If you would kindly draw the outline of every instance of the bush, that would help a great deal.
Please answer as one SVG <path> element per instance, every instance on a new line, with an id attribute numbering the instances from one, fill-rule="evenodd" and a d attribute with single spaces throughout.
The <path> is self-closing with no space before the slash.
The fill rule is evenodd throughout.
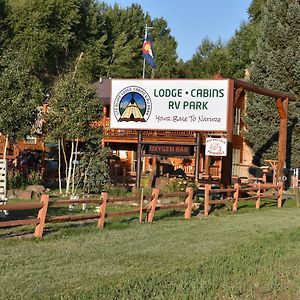
<path id="1" fill-rule="evenodd" d="M 38 171 L 32 170 L 28 172 L 16 170 L 17 169 L 13 169 L 8 171 L 8 175 L 7 178 L 8 184 L 7 182 L 8 189 L 21 189 L 25 188 L 30 185 L 33 185 L 42 184 L 43 182 L 42 174 Z"/>
<path id="2" fill-rule="evenodd" d="M 181 191 L 186 191 L 184 190 L 188 187 L 193 187 L 194 190 L 196 187 L 194 180 L 189 178 L 177 177 L 173 177 L 172 179 L 171 177 L 168 183 L 164 189 L 165 189 L 165 192 L 169 192 L 169 193 Z"/>

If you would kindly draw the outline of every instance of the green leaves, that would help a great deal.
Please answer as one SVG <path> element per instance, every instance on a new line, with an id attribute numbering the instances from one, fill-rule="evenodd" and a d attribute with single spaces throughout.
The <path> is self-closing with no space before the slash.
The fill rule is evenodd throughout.
<path id="1" fill-rule="evenodd" d="M 219 73 L 224 75 L 228 73 L 227 70 L 228 55 L 227 50 L 224 44 L 220 40 L 215 43 L 211 41 L 207 38 L 205 38 L 200 45 L 197 50 L 192 59 L 187 63 L 188 69 L 188 77 L 201 78 L 211 78 L 214 74 Z"/>
<path id="2" fill-rule="evenodd" d="M 254 62 L 251 69 L 251 82 L 276 90 L 290 93 L 300 95 L 300 75 L 299 60 L 300 56 L 299 37 L 300 9 L 300 5 L 299 1 L 279 0 L 272 0 L 267 2 L 261 13 L 261 18 L 260 29 L 256 53 L 253 59 Z M 254 159 L 257 164 L 262 164 L 264 159 L 277 159 L 278 127 L 278 114 L 275 108 L 275 100 L 271 98 L 267 98 L 249 93 L 247 114 L 248 138 L 253 145 L 255 153 Z M 295 104 L 289 104 L 289 111 L 288 135 L 287 156 L 287 167 L 298 167 L 300 163 L 299 125 L 297 125 L 300 114 L 299 109 Z"/>
<path id="3" fill-rule="evenodd" d="M 54 88 L 52 98 L 51 96 L 49 107 L 49 112 L 46 116 L 45 132 L 49 139 L 55 141 L 59 139 L 68 139 L 73 140 L 77 138 L 88 139 L 97 133 L 96 128 L 91 126 L 92 122 L 97 121 L 101 118 L 100 111 L 101 111 L 101 107 L 95 94 L 95 92 L 90 85 L 79 77 L 74 75 L 74 73 L 69 73 L 59 79 Z"/>
<path id="4" fill-rule="evenodd" d="M 11 140 L 14 141 L 24 138 L 32 132 L 32 125 L 35 119 L 34 111 L 39 101 L 42 97 L 40 90 L 41 86 L 38 80 L 33 77 L 28 70 L 20 69 L 19 70 L 17 62 L 10 64 L 4 68 L 0 76 L 0 132 L 5 135 L 8 135 Z"/>

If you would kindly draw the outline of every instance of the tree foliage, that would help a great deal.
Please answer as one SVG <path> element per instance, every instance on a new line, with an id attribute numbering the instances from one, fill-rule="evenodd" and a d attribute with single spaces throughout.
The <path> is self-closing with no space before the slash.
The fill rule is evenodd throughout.
<path id="1" fill-rule="evenodd" d="M 268 0 L 261 14 L 260 33 L 257 51 L 254 57 L 254 61 L 251 71 L 251 82 L 268 88 L 293 94 L 300 95 L 300 42 L 299 32 L 300 14 L 300 3 L 296 0 Z M 262 163 L 264 159 L 277 159 L 278 121 L 278 114 L 275 107 L 275 100 L 269 97 L 264 97 L 254 94 L 250 94 L 249 97 L 247 125 L 248 125 L 248 132 L 247 136 L 252 145 L 255 152 L 254 162 L 258 164 Z M 300 111 L 298 103 L 290 103 L 289 110 L 288 138 L 287 161 L 287 166 L 298 167 L 300 162 L 299 127 L 298 120 Z"/>
<path id="2" fill-rule="evenodd" d="M 168 26 L 163 18 L 154 20 L 136 3 L 124 9 L 117 5 L 111 6 L 96 0 L 0 0 L 0 124 L 0 131 L 14 141 L 22 139 L 31 132 L 35 108 L 47 100 L 49 107 L 44 130 L 45 140 L 54 142 L 65 141 L 84 140 L 87 145 L 97 145 L 84 150 L 83 162 L 93 160 L 89 170 L 101 170 L 104 183 L 107 171 L 104 167 L 106 152 L 98 145 L 101 137 L 101 129 L 90 125 L 101 118 L 101 107 L 90 84 L 101 77 L 126 78 L 141 78 L 143 63 L 141 55 L 145 24 L 153 26 L 152 32 L 157 50 L 155 58 L 159 66 L 156 77 L 177 77 L 176 42 L 167 28 L 165 36 L 159 33 Z M 86 180 L 89 190 L 96 189 Z"/>
<path id="3" fill-rule="evenodd" d="M 90 126 L 92 123 L 98 121 L 101 117 L 101 107 L 96 96 L 94 91 L 89 83 L 86 82 L 81 78 L 70 73 L 60 77 L 53 90 L 53 94 L 50 100 L 49 107 L 49 111 L 45 116 L 45 125 L 44 127 L 45 133 L 50 140 L 55 141 L 58 139 L 64 139 L 73 140 L 77 138 L 83 138 L 87 140 L 94 138 L 97 133 L 97 127 Z"/>
<path id="4" fill-rule="evenodd" d="M 79 189 L 80 187 L 82 191 L 87 194 L 94 193 L 98 193 L 98 194 L 104 190 L 107 190 L 110 180 L 109 171 L 107 167 L 107 163 L 108 149 L 101 150 L 96 140 L 91 140 L 86 143 L 83 150 L 83 154 L 80 159 L 78 167 L 76 171 L 76 184 Z"/>
<path id="5" fill-rule="evenodd" d="M 198 78 L 211 78 L 214 74 L 218 73 L 225 74 L 227 73 L 227 51 L 225 46 L 220 39 L 216 42 L 213 42 L 207 38 L 205 38 L 190 61 L 187 64 L 187 77 Z"/>
<path id="6" fill-rule="evenodd" d="M 12 141 L 23 139 L 32 132 L 32 126 L 35 120 L 35 110 L 38 102 L 41 97 L 40 90 L 41 87 L 39 81 L 31 74 L 29 70 L 19 68 L 17 61 L 6 64 L 0 61 L 0 70 L 1 68 L 0 80 L 0 132 L 8 137 Z"/>

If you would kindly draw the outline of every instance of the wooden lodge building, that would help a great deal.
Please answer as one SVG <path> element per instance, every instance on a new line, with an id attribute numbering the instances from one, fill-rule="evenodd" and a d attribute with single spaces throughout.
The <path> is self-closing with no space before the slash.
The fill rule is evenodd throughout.
<path id="1" fill-rule="evenodd" d="M 240 80 L 228 79 L 229 85 L 229 119 L 227 126 L 227 131 L 221 132 L 209 131 L 205 132 L 173 130 L 150 130 L 116 129 L 110 128 L 111 79 L 101 79 L 93 84 L 103 108 L 103 118 L 99 122 L 103 128 L 102 145 L 111 148 L 111 156 L 109 160 L 110 170 L 112 177 L 116 176 L 120 178 L 138 177 L 138 185 L 142 175 L 155 172 L 161 175 L 165 173 L 169 175 L 180 174 L 175 170 L 183 170 L 187 176 L 200 180 L 216 180 L 228 186 L 234 177 L 246 180 L 253 175 L 248 172 L 252 164 L 252 157 L 251 150 L 241 133 L 245 126 L 243 119 L 246 109 L 246 91 L 250 91 L 275 98 L 274 105 L 276 104 L 280 119 L 279 138 L 280 139 L 278 153 L 277 176 L 281 176 L 285 160 L 287 115 L 288 101 L 295 101 L 296 97 L 283 93 L 277 92 L 250 84 Z M 11 161 L 16 160 L 23 152 L 39 152 L 44 161 L 47 150 L 38 133 L 35 137 L 28 137 L 26 141 L 21 141 L 14 145 L 9 145 L 6 158 Z M 228 142 L 227 151 L 227 156 L 211 156 L 205 155 L 206 142 L 207 138 L 226 138 Z M 2 158 L 5 141 L 5 137 L 0 134 L 0 158 Z M 214 80 L 225 79 L 217 76 Z M 163 171 L 167 164 L 170 168 Z"/>
<path id="2" fill-rule="evenodd" d="M 196 131 L 156 130 L 142 130 L 141 165 L 141 173 L 146 174 L 156 169 L 158 160 L 164 163 L 164 160 L 172 164 L 174 170 L 182 169 L 186 175 L 192 177 L 196 176 L 199 179 L 210 179 L 219 181 L 226 164 L 224 158 L 216 156 L 205 156 L 205 148 L 206 138 L 211 137 L 228 137 L 228 132 L 215 132 L 211 131 L 198 133 Z M 102 121 L 103 131 L 103 135 L 102 144 L 110 148 L 114 158 L 110 164 L 112 175 L 135 175 L 137 171 L 137 157 L 139 137 L 138 130 L 128 129 L 110 129 L 111 80 L 107 79 L 102 79 L 93 84 L 103 106 L 103 117 Z M 232 112 L 234 117 L 231 137 L 232 141 L 232 151 L 230 159 L 230 172 L 233 177 L 248 178 L 249 174 L 248 170 L 252 160 L 251 150 L 247 145 L 241 133 L 244 127 L 243 116 L 245 112 L 245 91 L 242 89 L 235 89 L 234 94 L 233 108 Z M 198 154 L 199 162 L 198 167 L 195 159 Z M 198 152 L 196 146 L 198 142 L 199 146 Z"/>
<path id="3" fill-rule="evenodd" d="M 273 182 L 275 177 L 279 180 L 283 174 L 286 155 L 287 122 L 288 118 L 288 101 L 297 101 L 295 96 L 261 87 L 236 79 L 227 79 L 217 75 L 213 80 L 228 80 L 229 88 L 227 131 L 222 132 L 210 131 L 205 132 L 172 130 L 149 130 L 115 129 L 110 128 L 111 80 L 106 79 L 93 83 L 103 107 L 104 114 L 102 119 L 103 131 L 102 144 L 110 148 L 116 160 L 111 161 L 111 174 L 116 175 L 136 175 L 140 179 L 142 174 L 157 170 L 158 161 L 164 159 L 171 163 L 174 170 L 180 169 L 184 170 L 185 174 L 199 180 L 215 180 L 224 185 L 230 184 L 234 178 L 247 181 L 249 178 L 262 177 L 266 170 L 261 169 L 260 175 L 250 173 L 252 163 L 252 154 L 251 149 L 242 135 L 242 131 L 245 127 L 244 118 L 246 111 L 246 90 L 273 98 L 278 112 L 279 121 L 279 138 L 278 159 L 270 162 L 269 170 L 273 170 Z M 227 156 L 211 156 L 205 155 L 205 151 L 207 138 L 223 138 L 227 138 Z"/>

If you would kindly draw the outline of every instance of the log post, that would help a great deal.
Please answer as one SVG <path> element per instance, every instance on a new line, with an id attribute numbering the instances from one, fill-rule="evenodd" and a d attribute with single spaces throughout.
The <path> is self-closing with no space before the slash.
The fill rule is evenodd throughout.
<path id="1" fill-rule="evenodd" d="M 298 207 L 300 207 L 300 188 L 296 187 L 294 190 L 295 194 L 295 198 L 297 206 Z"/>
<path id="2" fill-rule="evenodd" d="M 260 209 L 260 205 L 261 193 L 261 184 L 259 181 L 257 184 L 257 195 L 256 193 L 257 197 L 256 204 L 256 209 Z"/>
<path id="3" fill-rule="evenodd" d="M 199 132 L 197 132 L 196 135 L 196 147 L 195 156 L 195 174 L 194 172 L 195 182 L 197 183 L 199 179 L 200 162 L 200 153 L 201 141 L 201 137 Z"/>
<path id="4" fill-rule="evenodd" d="M 284 166 L 286 158 L 287 135 L 288 111 L 288 98 L 284 99 L 286 100 L 281 101 L 281 99 L 277 99 L 277 100 L 276 104 L 280 119 L 279 122 L 279 134 L 278 149 L 278 153 L 277 176 L 277 181 L 279 181 L 284 174 L 283 172 L 284 170 Z"/>
<path id="5" fill-rule="evenodd" d="M 137 159 L 136 176 L 136 188 L 140 188 L 141 179 L 142 167 L 141 165 L 142 163 L 141 157 L 142 153 L 142 131 L 140 130 L 138 130 L 138 136 L 137 153 Z"/>
<path id="6" fill-rule="evenodd" d="M 106 208 L 108 196 L 107 192 L 102 192 L 101 195 L 101 204 L 99 210 L 99 214 L 98 227 L 101 229 L 103 229 L 105 224 Z"/>
<path id="7" fill-rule="evenodd" d="M 150 223 L 153 221 L 154 216 L 156 207 L 158 202 L 159 190 L 160 189 L 154 188 L 152 190 L 152 198 L 148 206 L 148 210 L 146 218 L 146 221 Z"/>
<path id="8" fill-rule="evenodd" d="M 49 196 L 45 194 L 44 193 L 41 197 L 41 202 L 43 203 L 43 207 L 39 210 L 37 220 L 38 218 L 38 223 L 35 229 L 35 231 L 34 236 L 40 238 L 42 237 L 45 223 L 46 219 L 47 212 L 49 201 Z"/>
<path id="9" fill-rule="evenodd" d="M 187 186 L 186 191 L 188 194 L 187 198 L 186 198 L 185 202 L 187 206 L 185 210 L 185 219 L 190 219 L 191 217 L 192 210 L 193 206 L 193 189 L 192 187 L 188 187 Z"/>
<path id="10" fill-rule="evenodd" d="M 140 209 L 139 218 L 139 222 L 142 223 L 143 206 L 144 202 L 144 190 L 145 189 L 141 188 L 140 201 Z"/>
<path id="11" fill-rule="evenodd" d="M 239 191 L 240 186 L 239 183 L 235 183 L 234 186 L 235 191 L 233 197 L 234 195 L 233 211 L 236 212 L 238 208 Z"/>
<path id="12" fill-rule="evenodd" d="M 205 184 L 205 188 L 204 203 L 204 215 L 207 217 L 209 213 L 209 204 L 210 196 L 211 184 Z"/>
<path id="13" fill-rule="evenodd" d="M 283 181 L 280 181 L 278 185 L 278 207 L 280 208 L 282 207 L 283 193 L 284 185 Z"/>
<path id="14" fill-rule="evenodd" d="M 222 168 L 221 179 L 221 187 L 223 188 L 227 188 L 231 185 L 232 177 L 232 168 L 233 146 L 233 137 L 234 115 L 234 82 L 233 80 L 229 80 L 228 108 L 227 113 L 227 132 L 226 136 L 227 140 L 227 154 L 226 156 L 222 156 L 222 163 L 221 170 Z"/>

